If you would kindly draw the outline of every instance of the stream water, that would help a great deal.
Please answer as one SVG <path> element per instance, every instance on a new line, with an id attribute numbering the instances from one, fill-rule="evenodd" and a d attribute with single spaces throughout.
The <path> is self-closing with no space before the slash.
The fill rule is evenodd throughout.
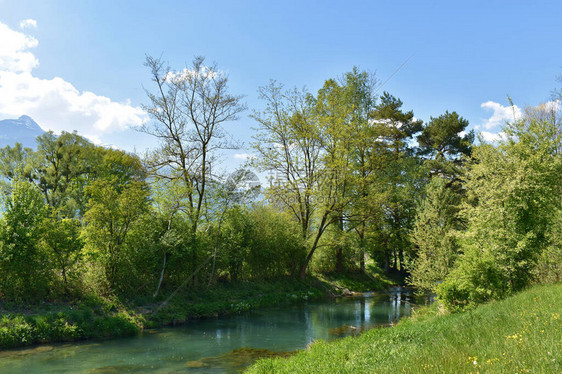
<path id="1" fill-rule="evenodd" d="M 240 371 L 260 357 L 285 356 L 296 350 L 304 349 L 313 341 L 319 339 L 329 340 L 358 333 L 370 328 L 389 325 L 403 316 L 411 315 L 412 304 L 425 303 L 423 299 L 417 299 L 407 290 L 396 288 L 385 294 L 366 294 L 359 296 L 262 310 L 226 318 L 191 321 L 184 326 L 146 331 L 137 336 L 118 339 L 46 346 L 0 352 L 0 373 L 124 373 L 231 373 Z"/>

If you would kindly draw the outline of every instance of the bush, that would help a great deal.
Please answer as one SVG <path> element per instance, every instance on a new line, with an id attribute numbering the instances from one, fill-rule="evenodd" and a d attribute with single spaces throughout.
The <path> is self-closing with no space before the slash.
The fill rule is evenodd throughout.
<path id="1" fill-rule="evenodd" d="M 507 280 L 500 270 L 493 257 L 483 255 L 476 250 L 472 250 L 459 259 L 458 265 L 445 279 L 442 283 L 437 286 L 437 293 L 438 297 L 448 309 L 457 310 L 485 302 L 490 300 L 502 298 L 506 296 L 508 292 L 506 285 Z"/>

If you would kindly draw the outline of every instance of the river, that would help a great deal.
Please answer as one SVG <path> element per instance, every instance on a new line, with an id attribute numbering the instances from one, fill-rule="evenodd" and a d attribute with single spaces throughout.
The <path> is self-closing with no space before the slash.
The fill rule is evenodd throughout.
<path id="1" fill-rule="evenodd" d="M 191 321 L 183 326 L 145 331 L 137 336 L 117 339 L 45 346 L 0 352 L 0 373 L 124 373 L 232 373 L 240 371 L 259 357 L 284 356 L 293 351 L 304 349 L 316 339 L 330 340 L 359 333 L 367 329 L 390 325 L 402 317 L 410 315 L 413 303 L 424 303 L 423 299 L 415 298 L 408 290 L 396 288 L 385 294 L 370 294 L 275 308 L 270 308 L 225 318 Z"/>

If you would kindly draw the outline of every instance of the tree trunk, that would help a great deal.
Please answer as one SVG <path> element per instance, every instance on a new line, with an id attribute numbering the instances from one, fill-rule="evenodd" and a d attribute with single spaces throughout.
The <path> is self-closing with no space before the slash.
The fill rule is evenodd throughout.
<path id="1" fill-rule="evenodd" d="M 361 273 L 365 273 L 365 253 L 363 248 L 361 248 L 360 251 L 360 271 Z"/>
<path id="2" fill-rule="evenodd" d="M 69 293 L 67 278 L 66 271 L 66 267 L 64 266 L 62 266 L 62 274 L 64 282 L 64 293 L 67 294 Z"/>
<path id="3" fill-rule="evenodd" d="M 303 281 L 306 277 L 306 272 L 311 259 L 318 245 L 320 239 L 323 233 L 327 226 L 326 222 L 327 222 L 329 212 L 325 212 L 320 223 L 314 242 L 311 249 L 308 254 L 300 270 L 300 277 Z"/>
<path id="4" fill-rule="evenodd" d="M 388 251 L 385 251 L 384 256 L 384 269 L 385 273 L 388 273 L 390 269 L 390 255 Z"/>
<path id="5" fill-rule="evenodd" d="M 156 298 L 158 295 L 161 285 L 165 271 L 165 269 L 167 258 L 167 254 L 165 251 L 164 255 L 163 264 L 161 273 L 156 291 L 155 292 L 153 295 L 153 298 Z"/>
<path id="6" fill-rule="evenodd" d="M 343 249 L 341 245 L 338 245 L 336 255 L 336 264 L 335 269 L 337 273 L 342 273 L 343 271 Z"/>
<path id="7" fill-rule="evenodd" d="M 157 288 L 154 294 L 153 293 L 153 298 L 156 298 L 159 292 L 165 271 L 165 269 L 167 258 L 167 253 L 168 252 L 164 251 L 164 256 L 162 269 Z M 168 225 L 167 229 L 168 233 L 171 229 L 171 226 L 174 213 L 172 213 L 168 221 Z"/>
<path id="8" fill-rule="evenodd" d="M 337 247 L 336 258 L 336 264 L 335 268 L 337 273 L 342 273 L 344 269 L 343 248 L 343 246 L 340 242 Z M 344 234 L 343 233 L 343 217 L 341 213 L 340 212 L 340 216 L 338 218 L 338 230 L 340 235 Z"/>
<path id="9" fill-rule="evenodd" d="M 361 273 L 365 273 L 365 258 L 364 239 L 364 234 L 365 226 L 363 221 L 362 225 L 363 227 L 360 233 L 359 232 L 359 236 L 360 242 L 359 240 L 360 246 L 359 250 L 360 260 L 359 258 L 360 266 L 360 271 Z"/>
<path id="10" fill-rule="evenodd" d="M 309 263 L 315 250 L 315 247 L 313 247 L 307 256 L 304 263 L 303 264 L 300 269 L 299 276 L 301 280 L 305 280 L 306 278 L 306 274 Z"/>

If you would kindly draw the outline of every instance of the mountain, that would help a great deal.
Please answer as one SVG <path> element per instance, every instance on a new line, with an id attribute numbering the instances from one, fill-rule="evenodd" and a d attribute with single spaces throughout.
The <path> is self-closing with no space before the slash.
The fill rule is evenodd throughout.
<path id="1" fill-rule="evenodd" d="M 4 147 L 8 145 L 13 146 L 17 141 L 25 147 L 35 148 L 35 141 L 36 137 L 42 135 L 44 132 L 34 120 L 28 116 L 23 115 L 17 119 L 8 119 L 0 121 L 0 147 Z"/>

